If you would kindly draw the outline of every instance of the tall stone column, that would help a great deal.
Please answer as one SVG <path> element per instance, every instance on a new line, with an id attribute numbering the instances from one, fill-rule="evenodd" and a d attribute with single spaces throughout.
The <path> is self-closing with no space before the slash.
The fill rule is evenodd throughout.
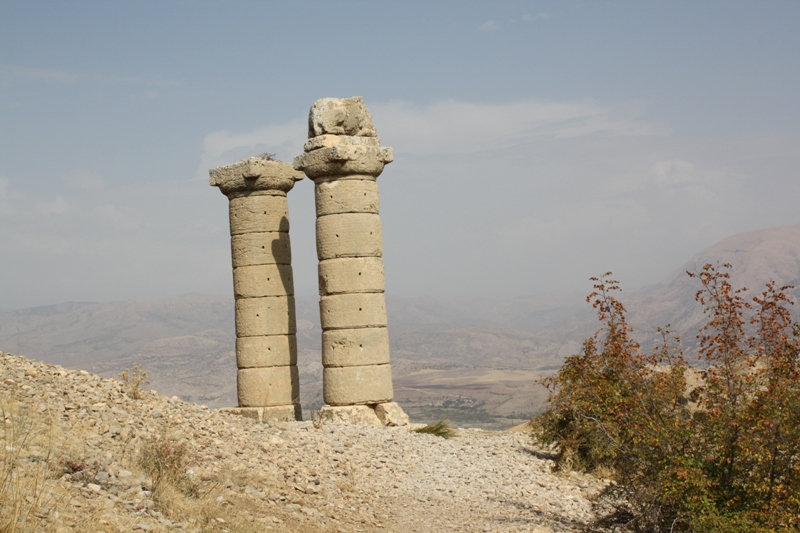
<path id="1" fill-rule="evenodd" d="M 291 164 L 255 157 L 210 170 L 210 185 L 219 187 L 229 200 L 229 207 L 235 310 L 238 408 L 226 410 L 262 421 L 290 421 L 302 419 L 299 401 L 295 306 L 291 262 L 287 193 L 303 175 L 292 168 Z"/>
<path id="2" fill-rule="evenodd" d="M 380 146 L 370 113 L 359 96 L 348 99 L 321 98 L 312 106 L 309 117 L 309 139 L 305 145 L 305 153 L 295 158 L 294 168 L 302 171 L 315 182 L 317 248 L 319 267 L 320 314 L 322 330 L 323 396 L 327 406 L 321 410 L 320 416 L 329 419 L 376 425 L 382 424 L 401 425 L 407 423 L 407 417 L 393 401 L 393 395 L 384 289 L 384 267 L 382 259 L 382 239 L 377 178 L 393 157 L 391 148 Z"/>

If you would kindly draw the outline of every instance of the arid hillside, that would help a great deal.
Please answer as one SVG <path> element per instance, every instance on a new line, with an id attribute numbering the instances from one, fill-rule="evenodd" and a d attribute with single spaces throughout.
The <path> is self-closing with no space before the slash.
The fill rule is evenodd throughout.
<path id="1" fill-rule="evenodd" d="M 447 300 L 388 296 L 389 325 L 396 398 L 416 421 L 429 422 L 444 416 L 463 425 L 500 429 L 509 427 L 539 412 L 547 394 L 537 381 L 559 367 L 565 357 L 580 350 L 581 341 L 596 329 L 597 323 L 590 306 L 583 301 L 591 283 L 580 279 L 581 286 L 571 293 L 528 296 L 506 301 L 482 299 Z M 74 303 L 0 312 L 0 347 L 67 367 L 84 369 L 110 378 L 137 362 L 150 371 L 151 388 L 189 401 L 216 407 L 236 405 L 233 310 L 233 295 L 190 295 L 153 300 L 104 303 Z M 800 225 L 737 234 L 696 255 L 663 281 L 637 292 L 627 290 L 619 296 L 630 312 L 630 320 L 644 344 L 655 340 L 657 327 L 668 324 L 681 336 L 692 362 L 692 348 L 702 310 L 693 300 L 700 283 L 684 274 L 708 262 L 733 263 L 733 284 L 759 290 L 768 279 L 800 286 Z M 321 406 L 320 332 L 316 297 L 297 298 L 301 400 L 306 413 Z M 800 301 L 800 287 L 789 294 Z"/>
<path id="2" fill-rule="evenodd" d="M 156 300 L 103 303 L 69 303 L 0 313 L 0 344 L 20 353 L 41 358 L 49 362 L 113 377 L 136 363 L 150 371 L 151 388 L 190 401 L 216 407 L 236 405 L 233 298 L 226 296 L 187 295 Z M 388 297 L 393 368 L 397 401 L 406 402 L 413 417 L 423 422 L 444 415 L 460 423 L 499 428 L 517 424 L 533 414 L 544 399 L 544 390 L 533 385 L 542 372 L 558 367 L 563 356 L 578 348 L 578 343 L 544 331 L 536 333 L 502 326 L 483 317 L 466 314 L 459 302 L 415 301 Z M 307 411 L 321 406 L 320 332 L 316 298 L 298 298 L 298 339 L 302 405 Z M 494 302 L 483 311 L 484 315 L 519 320 L 519 315 L 506 310 L 520 303 L 502 304 Z M 539 302 L 527 308 L 527 313 L 546 315 L 547 304 Z M 434 379 L 431 370 L 449 373 L 447 380 Z M 573 312 L 567 307 L 554 307 L 554 314 Z"/>
<path id="3" fill-rule="evenodd" d="M 295 533 L 386 531 L 575 533 L 596 519 L 598 511 L 592 503 L 608 481 L 581 474 L 555 475 L 548 450 L 535 446 L 528 434 L 464 429 L 447 439 L 401 427 L 366 427 L 309 421 L 268 425 L 132 387 L 132 382 L 104 379 L 84 371 L 73 371 L 0 352 L 0 407 L 4 420 L 0 435 L 0 530 L 21 533 L 108 533 L 113 532 L 252 533 L 268 531 Z"/>

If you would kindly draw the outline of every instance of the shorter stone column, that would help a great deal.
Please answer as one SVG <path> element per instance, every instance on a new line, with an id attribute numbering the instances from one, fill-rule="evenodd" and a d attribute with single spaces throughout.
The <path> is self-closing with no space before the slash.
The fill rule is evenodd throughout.
<path id="1" fill-rule="evenodd" d="M 262 421 L 290 421 L 302 419 L 299 401 L 295 306 L 291 262 L 287 193 L 303 175 L 293 169 L 290 164 L 261 158 L 250 158 L 234 164 L 210 170 L 210 185 L 218 187 L 229 199 L 229 206 L 235 309 L 238 407 L 225 410 Z"/>
<path id="2" fill-rule="evenodd" d="M 295 168 L 303 171 L 315 182 L 317 246 L 319 266 L 320 313 L 322 330 L 323 396 L 327 405 L 319 412 L 322 419 L 372 425 L 405 425 L 409 419 L 393 401 L 391 368 L 389 362 L 389 341 L 384 291 L 384 267 L 382 259 L 382 239 L 377 178 L 393 157 L 391 148 L 381 147 L 369 112 L 360 96 L 348 99 L 321 99 L 312 106 L 309 117 L 309 137 L 304 154 L 295 158 Z"/>

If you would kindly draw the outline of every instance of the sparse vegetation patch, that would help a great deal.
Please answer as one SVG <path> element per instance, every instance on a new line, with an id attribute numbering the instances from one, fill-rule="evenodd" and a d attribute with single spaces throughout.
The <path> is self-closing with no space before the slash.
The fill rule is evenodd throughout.
<path id="1" fill-rule="evenodd" d="M 615 482 L 605 490 L 605 498 L 616 510 L 610 515 L 621 519 L 629 530 L 645 532 L 686 532 L 709 533 L 750 532 L 796 532 L 800 526 L 800 325 L 791 321 L 787 289 L 768 282 L 764 291 L 749 302 L 729 283 L 729 265 L 720 268 L 707 263 L 700 272 L 687 273 L 702 283 L 695 299 L 703 306 L 707 320 L 699 335 L 699 356 L 711 366 L 700 372 L 700 385 L 687 391 L 687 363 L 678 347 L 679 340 L 663 330 L 663 345 L 647 355 L 632 338 L 623 305 L 612 295 L 620 286 L 607 275 L 593 279 L 595 290 L 587 298 L 597 311 L 602 328 L 584 343 L 582 353 L 569 357 L 554 378 L 549 380 L 551 409 L 534 421 L 536 437 L 543 443 L 558 445 L 556 468 L 610 472 Z"/>
<path id="2" fill-rule="evenodd" d="M 149 371 L 143 369 L 138 363 L 136 363 L 129 369 L 127 369 L 118 375 L 126 387 L 128 396 L 133 399 L 142 399 L 144 396 L 143 386 L 150 384 L 150 380 L 148 379 Z"/>

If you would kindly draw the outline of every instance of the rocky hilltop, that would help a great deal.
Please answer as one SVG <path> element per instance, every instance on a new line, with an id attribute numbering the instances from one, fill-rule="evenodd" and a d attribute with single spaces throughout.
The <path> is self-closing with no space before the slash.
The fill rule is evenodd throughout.
<path id="1" fill-rule="evenodd" d="M 527 434 L 465 429 L 449 440 L 400 428 L 379 428 L 300 422 L 265 425 L 149 391 L 137 391 L 132 380 L 121 382 L 0 352 L 0 403 L 6 421 L 0 432 L 4 444 L 0 457 L 4 475 L 0 493 L 0 525 L 15 509 L 20 515 L 19 531 L 127 532 L 131 531 L 240 533 L 260 531 L 331 532 L 386 531 L 575 532 L 594 518 L 592 500 L 602 489 L 605 482 L 585 475 L 554 476 L 547 451 L 533 446 Z"/>

